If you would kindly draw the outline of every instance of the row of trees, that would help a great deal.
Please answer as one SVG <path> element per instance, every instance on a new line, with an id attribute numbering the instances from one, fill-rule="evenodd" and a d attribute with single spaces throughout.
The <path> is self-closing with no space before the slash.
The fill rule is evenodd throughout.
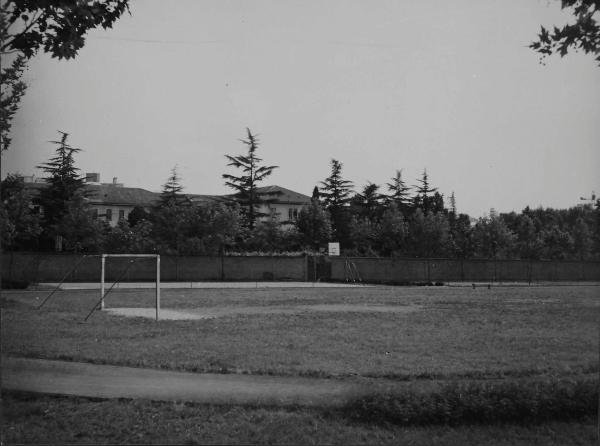
<path id="1" fill-rule="evenodd" d="M 136 208 L 114 228 L 92 214 L 85 184 L 78 174 L 74 158 L 80 149 L 69 146 L 66 132 L 56 142 L 56 156 L 40 166 L 46 174 L 46 184 L 35 197 L 30 196 L 21 176 L 9 174 L 2 184 L 0 219 L 3 248 L 15 250 L 45 250 L 60 249 L 79 252 L 154 252 L 184 255 L 215 255 L 225 252 L 245 252 L 320 251 L 331 241 L 340 241 L 343 255 L 470 258 L 600 259 L 600 203 L 561 210 L 527 208 L 520 213 L 499 214 L 493 211 L 487 216 L 474 220 L 457 210 L 454 192 L 448 200 L 431 184 L 426 169 L 413 187 L 406 184 L 399 169 L 384 187 L 370 182 L 355 193 L 353 183 L 343 178 L 343 163 L 331 159 L 331 173 L 313 191 L 311 202 L 299 212 L 297 220 L 282 222 L 268 218 L 259 212 L 261 200 L 256 188 L 278 166 L 265 166 L 257 155 L 258 139 L 247 128 L 247 138 L 243 140 L 247 154 L 225 157 L 236 172 L 222 175 L 226 185 L 235 190 L 236 201 L 193 203 L 184 193 L 177 171 L 173 169 L 156 203 L 150 209 Z"/>
<path id="2" fill-rule="evenodd" d="M 393 255 L 415 257 L 564 259 L 600 259 L 600 199 L 594 205 L 577 206 L 564 210 L 526 208 L 520 213 L 499 214 L 492 209 L 488 215 L 475 220 L 457 211 L 455 194 L 451 194 L 447 205 L 443 195 L 431 185 L 426 169 L 415 186 L 408 186 L 403 179 L 401 170 L 386 184 L 386 191 L 382 193 L 379 185 L 369 182 L 357 193 L 352 190 L 353 184 L 342 177 L 342 164 L 336 160 L 331 160 L 331 175 L 321 183 L 321 190 L 315 188 L 312 199 L 319 198 L 319 203 L 330 215 L 333 238 L 340 241 L 349 255 Z"/>

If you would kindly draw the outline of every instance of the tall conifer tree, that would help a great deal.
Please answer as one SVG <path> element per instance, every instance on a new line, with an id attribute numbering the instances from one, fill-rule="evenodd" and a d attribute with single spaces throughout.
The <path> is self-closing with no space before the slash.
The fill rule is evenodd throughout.
<path id="1" fill-rule="evenodd" d="M 270 175 L 279 166 L 262 166 L 260 162 L 264 161 L 255 154 L 259 145 L 259 141 L 256 136 L 252 134 L 250 129 L 247 127 L 247 139 L 239 140 L 246 145 L 248 150 L 246 155 L 239 155 L 235 156 L 225 155 L 230 162 L 226 165 L 241 169 L 242 175 L 238 176 L 223 173 L 222 177 L 226 180 L 225 184 L 236 191 L 236 197 L 238 201 L 242 206 L 242 210 L 246 218 L 246 223 L 249 229 L 253 230 L 257 218 L 261 216 L 258 210 L 258 207 L 261 201 L 257 191 L 258 184 Z"/>

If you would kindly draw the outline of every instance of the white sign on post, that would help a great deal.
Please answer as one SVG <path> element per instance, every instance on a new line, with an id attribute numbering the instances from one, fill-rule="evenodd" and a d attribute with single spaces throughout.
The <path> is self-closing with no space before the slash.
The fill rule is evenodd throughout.
<path id="1" fill-rule="evenodd" d="M 340 249 L 339 242 L 330 242 L 332 243 L 328 243 L 328 255 L 331 256 L 339 256 L 340 254 Z"/>

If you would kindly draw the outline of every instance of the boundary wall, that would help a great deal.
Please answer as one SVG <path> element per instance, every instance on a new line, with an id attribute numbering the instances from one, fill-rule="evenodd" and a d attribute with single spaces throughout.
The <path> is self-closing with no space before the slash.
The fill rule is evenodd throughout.
<path id="1" fill-rule="evenodd" d="M 236 256 L 226 257 L 166 256 L 161 255 L 161 281 L 251 281 L 274 280 L 307 281 L 307 256 L 288 257 L 262 256 L 248 257 Z M 1 255 L 2 262 L 1 267 L 2 280 L 27 281 L 32 283 L 61 281 L 69 271 L 74 270 L 66 281 L 73 282 L 100 282 L 101 268 L 101 256 L 89 256 L 82 260 L 82 255 L 68 254 L 36 253 L 6 252 Z M 121 281 L 154 281 L 156 276 L 156 258 L 140 258 L 128 267 L 131 258 L 106 258 L 105 278 L 107 282 L 116 280 L 127 269 Z"/>
<path id="2" fill-rule="evenodd" d="M 452 282 L 513 282 L 600 281 L 600 262 L 569 261 L 519 260 L 467 260 L 445 259 L 413 259 L 337 257 L 331 259 L 331 280 L 343 281 L 348 279 L 348 263 L 352 263 L 356 268 L 362 281 L 377 283 Z"/>
<path id="3" fill-rule="evenodd" d="M 188 256 L 161 256 L 161 281 L 309 281 L 318 280 L 349 281 L 347 264 L 352 263 L 362 282 L 379 283 L 479 282 L 536 282 L 581 281 L 600 282 L 600 262 L 561 261 L 419 259 L 300 256 L 295 257 L 275 256 L 236 256 L 210 257 Z M 67 280 L 71 282 L 100 282 L 101 262 L 100 256 L 88 257 L 81 261 L 82 255 L 68 254 L 6 252 L 1 255 L 1 280 L 26 281 L 32 283 L 61 281 L 67 273 L 77 266 Z M 153 281 L 155 277 L 155 258 L 142 258 L 134 261 L 121 281 Z M 130 258 L 109 258 L 106 263 L 106 282 L 116 280 L 128 266 Z"/>

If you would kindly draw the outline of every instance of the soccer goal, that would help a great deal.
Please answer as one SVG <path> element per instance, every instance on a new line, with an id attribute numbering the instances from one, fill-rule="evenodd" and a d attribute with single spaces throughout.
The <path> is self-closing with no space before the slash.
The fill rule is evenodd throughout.
<path id="1" fill-rule="evenodd" d="M 104 310 L 105 305 L 104 301 L 107 295 L 112 291 L 114 287 L 118 285 L 127 274 L 133 265 L 140 259 L 155 259 L 155 317 L 157 321 L 159 320 L 160 310 L 160 255 L 156 254 L 101 254 L 101 261 L 100 299 L 85 319 L 86 321 L 96 309 Z M 111 258 L 122 258 L 129 259 L 126 266 L 120 265 L 120 270 L 115 281 L 106 282 L 107 260 Z"/>

